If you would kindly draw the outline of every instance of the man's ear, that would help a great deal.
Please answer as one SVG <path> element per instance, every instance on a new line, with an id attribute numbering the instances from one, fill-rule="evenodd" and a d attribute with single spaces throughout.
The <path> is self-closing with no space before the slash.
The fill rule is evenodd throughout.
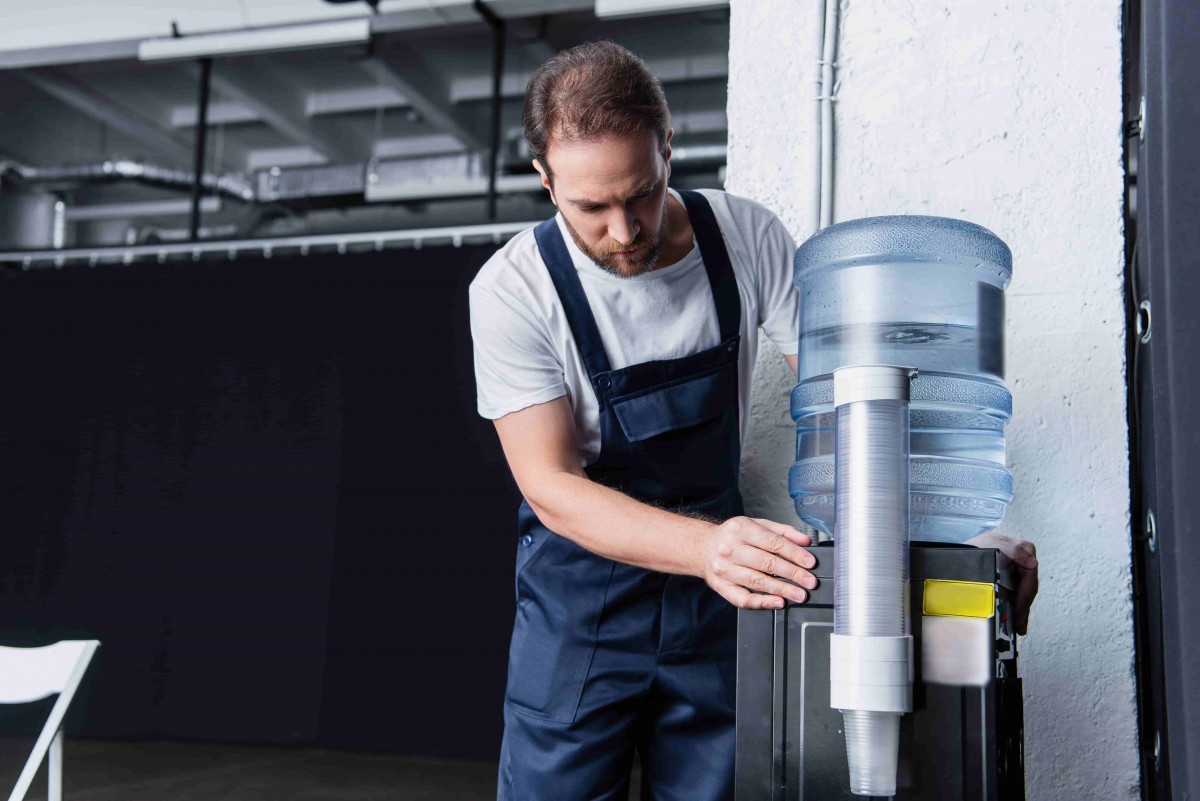
<path id="1" fill-rule="evenodd" d="M 554 194 L 548 171 L 544 167 L 539 160 L 535 159 L 531 163 L 540 175 L 543 187 L 549 191 L 552 203 L 557 207 L 557 203 Z"/>
<path id="2" fill-rule="evenodd" d="M 669 128 L 667 132 L 664 145 L 663 156 L 666 163 L 667 171 L 667 178 L 670 179 L 671 171 L 670 158 L 672 153 L 671 144 L 671 140 L 673 136 L 673 128 Z"/>

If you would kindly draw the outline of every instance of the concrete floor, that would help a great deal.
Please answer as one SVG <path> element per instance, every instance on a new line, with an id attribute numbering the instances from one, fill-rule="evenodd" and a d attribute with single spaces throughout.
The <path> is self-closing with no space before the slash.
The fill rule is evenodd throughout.
<path id="1" fill-rule="evenodd" d="M 376 754 L 322 749 L 74 739 L 64 741 L 64 801 L 376 801 L 496 801 L 496 762 Z M 10 794 L 33 744 L 33 738 L 0 737 L 0 799 Z M 46 769 L 43 763 L 25 801 L 46 801 Z M 636 768 L 629 801 L 639 801 Z"/>
<path id="2" fill-rule="evenodd" d="M 366 801 L 371 798 L 392 801 L 495 801 L 496 766 L 495 762 L 386 755 L 301 748 L 261 747 L 67 739 L 64 744 L 64 801 Z M 32 746 L 32 738 L 0 738 L 0 799 L 10 793 Z M 44 764 L 27 796 L 28 801 L 46 800 L 46 770 Z"/>

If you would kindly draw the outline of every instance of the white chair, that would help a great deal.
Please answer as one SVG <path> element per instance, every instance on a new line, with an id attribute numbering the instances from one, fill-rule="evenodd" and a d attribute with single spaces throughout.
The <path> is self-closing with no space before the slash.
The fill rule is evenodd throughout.
<path id="1" fill-rule="evenodd" d="M 59 694 L 8 801 L 22 801 L 39 767 L 49 750 L 48 779 L 48 801 L 62 801 L 62 723 L 67 710 L 95 651 L 100 643 L 95 640 L 61 641 L 48 646 L 34 648 L 0 647 L 0 704 L 30 703 Z"/>

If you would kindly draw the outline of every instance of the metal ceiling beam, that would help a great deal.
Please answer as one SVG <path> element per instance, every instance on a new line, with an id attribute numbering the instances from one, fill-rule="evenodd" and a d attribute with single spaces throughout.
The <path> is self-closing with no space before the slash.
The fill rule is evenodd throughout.
<path id="1" fill-rule="evenodd" d="M 267 125 L 291 141 L 312 147 L 331 160 L 344 162 L 358 160 L 361 156 L 356 149 L 321 133 L 305 115 L 303 100 L 294 97 L 277 82 L 273 82 L 269 90 L 258 85 L 257 77 L 249 74 L 248 68 L 233 65 L 228 62 L 220 62 L 214 66 L 212 73 L 212 86 L 222 95 L 250 109 Z"/>
<path id="2" fill-rule="evenodd" d="M 437 71 L 429 67 L 419 55 L 410 51 L 393 57 L 389 54 L 390 64 L 386 64 L 378 58 L 368 58 L 357 63 L 381 85 L 391 87 L 406 97 L 411 105 L 432 125 L 455 136 L 469 149 L 480 150 L 487 148 L 474 120 L 451 104 L 448 85 Z"/>
<path id="3" fill-rule="evenodd" d="M 377 33 L 443 27 L 449 25 L 480 22 L 480 18 L 475 12 L 472 0 L 425 0 L 421 2 L 406 3 L 407 8 L 400 10 L 388 10 L 371 17 L 372 32 Z M 593 10 L 595 0 L 488 0 L 488 6 L 495 14 L 508 20 L 541 15 Z"/>
<path id="4" fill-rule="evenodd" d="M 426 136 L 393 137 L 380 139 L 375 142 L 372 156 L 377 159 L 406 158 L 446 154 L 459 152 L 464 148 L 457 138 L 447 134 L 439 133 Z"/>
<path id="5" fill-rule="evenodd" d="M 21 164 L 29 164 L 29 159 L 13 151 L 9 145 L 5 144 L 0 147 L 0 161 L 9 161 Z"/>
<path id="6" fill-rule="evenodd" d="M 75 43 L 0 52 L 0 69 L 17 69 L 75 63 L 136 59 L 142 37 L 110 41 Z M 450 25 L 476 23 L 480 21 L 473 8 L 472 0 L 428 0 L 406 4 L 407 8 L 385 11 L 369 18 L 371 34 L 444 27 Z M 495 13 L 509 20 L 540 15 L 592 10 L 596 0 L 491 0 L 489 5 Z"/>
<path id="7" fill-rule="evenodd" d="M 210 103 L 208 111 L 208 125 L 253 123 L 262 121 L 259 115 L 250 107 L 235 101 L 215 101 Z M 196 126 L 198 117 L 198 111 L 195 103 L 184 106 L 177 106 L 172 109 L 169 115 L 169 123 L 172 128 L 177 129 L 191 128 Z"/>
<path id="8" fill-rule="evenodd" d="M 541 31 L 527 19 L 508 19 L 509 30 L 515 41 L 512 43 L 517 47 L 521 48 L 538 63 L 544 62 L 557 53 L 558 49 L 542 35 Z M 493 2 L 489 7 L 493 7 L 497 4 Z"/>
<path id="9" fill-rule="evenodd" d="M 24 69 L 74 63 L 101 62 L 136 58 L 139 39 L 59 45 L 17 50 L 0 51 L 0 69 Z"/>
<path id="10" fill-rule="evenodd" d="M 262 148 L 250 150 L 245 155 L 245 170 L 249 172 L 276 167 L 284 168 L 323 165 L 327 163 L 327 159 L 321 154 L 305 144 L 280 148 Z"/>
<path id="11" fill-rule="evenodd" d="M 142 40 L 138 49 L 138 58 L 142 61 L 190 60 L 200 58 L 219 58 L 232 56 L 314 49 L 356 44 L 365 45 L 371 36 L 369 19 L 344 19 L 324 22 L 312 22 L 209 32 L 182 36 L 178 34 Z"/>
<path id="12" fill-rule="evenodd" d="M 192 150 L 188 142 L 178 139 L 170 132 L 126 109 L 92 87 L 60 71 L 34 71 L 22 70 L 15 74 L 39 90 L 81 113 L 133 138 L 162 155 L 166 156 L 177 162 L 189 163 L 192 156 Z"/>
<path id="13" fill-rule="evenodd" d="M 409 103 L 406 97 L 392 86 L 367 86 L 329 91 L 316 91 L 308 93 L 305 105 L 305 112 L 308 117 L 408 107 Z"/>
<path id="14" fill-rule="evenodd" d="M 728 57 L 724 54 L 711 54 L 702 56 L 647 59 L 647 64 L 662 84 L 673 84 L 728 79 Z M 490 101 L 492 90 L 492 79 L 490 75 L 482 74 L 455 79 L 450 82 L 450 98 L 453 103 Z M 502 92 L 506 99 L 523 98 L 528 81 L 533 76 L 531 71 L 513 71 L 505 74 L 502 84 Z M 547 44 L 547 49 L 552 51 L 553 47 Z"/>

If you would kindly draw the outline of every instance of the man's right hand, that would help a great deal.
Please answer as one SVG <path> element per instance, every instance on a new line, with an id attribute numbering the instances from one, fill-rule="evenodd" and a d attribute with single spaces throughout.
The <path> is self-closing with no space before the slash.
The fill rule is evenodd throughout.
<path id="1" fill-rule="evenodd" d="M 711 529 L 699 544 L 699 556 L 703 570 L 699 573 L 714 590 L 737 607 L 753 609 L 782 609 L 786 599 L 803 603 L 808 597 L 806 590 L 781 580 L 782 578 L 811 589 L 817 587 L 818 579 L 808 570 L 816 565 L 816 559 L 800 546 L 812 545 L 811 538 L 792 527 L 764 519 L 734 517 Z"/>
<path id="2" fill-rule="evenodd" d="M 815 559 L 801 548 L 811 544 L 811 539 L 794 528 L 767 520 L 738 517 L 719 524 L 652 506 L 589 479 L 581 465 L 573 409 L 565 396 L 508 414 L 494 422 L 509 464 L 522 493 L 544 526 L 588 550 L 609 559 L 663 573 L 702 576 L 713 589 L 736 606 L 750 608 L 783 608 L 784 599 L 802 602 L 808 598 L 805 590 L 781 581 L 780 577 L 812 589 L 818 583 L 807 569 L 815 566 Z"/>

